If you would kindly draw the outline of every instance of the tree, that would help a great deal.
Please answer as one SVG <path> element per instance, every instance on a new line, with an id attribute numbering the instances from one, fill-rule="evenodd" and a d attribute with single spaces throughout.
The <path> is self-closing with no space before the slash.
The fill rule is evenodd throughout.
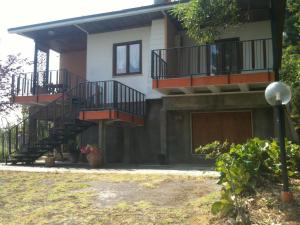
<path id="1" fill-rule="evenodd" d="M 179 4 L 172 10 L 172 14 L 180 21 L 182 25 L 187 31 L 188 36 L 198 43 L 201 44 L 210 43 L 214 41 L 217 36 L 222 32 L 222 28 L 225 29 L 230 26 L 238 23 L 239 12 L 236 0 L 192 0 L 187 3 Z"/>
<path id="2" fill-rule="evenodd" d="M 17 55 L 8 55 L 5 61 L 0 61 L 0 116 L 1 120 L 0 121 L 0 125 L 4 126 L 3 125 L 8 123 L 7 116 L 13 111 L 20 110 L 20 106 L 16 104 L 12 104 L 11 100 L 12 96 L 11 87 L 12 80 L 14 75 L 19 75 L 24 72 L 24 67 L 27 65 L 31 64 L 28 60 L 20 57 L 20 54 Z"/>
<path id="3" fill-rule="evenodd" d="M 300 0 L 288 0 L 287 3 L 286 17 L 285 21 L 284 34 L 284 43 L 282 62 L 281 75 L 281 79 L 285 82 L 291 87 L 292 91 L 292 102 L 291 100 L 292 110 L 293 114 L 300 114 Z"/>
<path id="4" fill-rule="evenodd" d="M 286 17 L 285 19 L 284 42 L 285 46 L 294 45 L 298 45 L 300 40 L 300 1 L 298 0 L 288 0 L 287 3 Z"/>

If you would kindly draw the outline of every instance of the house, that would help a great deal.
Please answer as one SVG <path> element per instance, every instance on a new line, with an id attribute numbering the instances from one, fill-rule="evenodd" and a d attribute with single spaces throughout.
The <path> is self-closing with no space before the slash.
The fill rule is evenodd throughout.
<path id="1" fill-rule="evenodd" d="M 241 24 L 230 28 L 223 32 L 214 44 L 198 45 L 189 39 L 179 21 L 170 15 L 170 9 L 179 2 L 155 1 L 153 5 L 94 15 L 68 19 L 9 29 L 9 32 L 31 38 L 35 41 L 34 64 L 33 72 L 29 74 L 20 74 L 13 79 L 12 90 L 15 103 L 31 106 L 29 117 L 11 129 L 6 138 L 5 145 L 12 162 L 30 162 L 77 135 L 83 144 L 98 144 L 105 150 L 105 163 L 198 163 L 204 159 L 193 151 L 197 146 L 217 140 L 227 140 L 237 143 L 241 143 L 252 137 L 269 138 L 274 136 L 274 125 L 273 109 L 265 102 L 264 91 L 269 83 L 279 79 L 278 70 L 280 65 L 285 2 L 276 0 L 238 0 L 242 16 Z M 60 52 L 60 69 L 56 71 L 49 71 L 49 49 Z"/>

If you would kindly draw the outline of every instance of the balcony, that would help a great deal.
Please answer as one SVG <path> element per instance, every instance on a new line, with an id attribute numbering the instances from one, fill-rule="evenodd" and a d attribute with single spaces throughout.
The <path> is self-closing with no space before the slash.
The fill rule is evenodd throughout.
<path id="1" fill-rule="evenodd" d="M 81 77 L 73 74 L 67 70 L 64 69 L 60 70 L 39 71 L 36 73 L 22 73 L 17 76 L 13 76 L 12 81 L 12 85 L 11 89 L 14 102 L 20 104 L 28 105 L 41 104 L 45 104 L 50 102 L 56 99 L 61 96 L 61 94 L 75 87 L 80 83 L 86 81 Z"/>
<path id="2" fill-rule="evenodd" d="M 107 120 L 128 122 L 139 125 L 144 125 L 145 107 L 145 95 L 142 93 L 120 82 L 110 80 L 112 81 L 102 81 L 81 83 L 78 87 L 77 94 L 79 102 L 81 102 L 80 109 L 79 119 L 84 120 L 90 121 L 97 120 Z"/>
<path id="3" fill-rule="evenodd" d="M 188 47 L 178 47 L 174 48 L 153 50 L 151 60 L 151 75 L 153 80 L 152 87 L 164 94 L 182 94 L 205 93 L 234 92 L 238 92 L 259 91 L 264 89 L 268 84 L 274 80 L 274 75 L 272 71 L 273 65 L 272 39 L 260 39 L 256 40 L 240 41 L 236 39 L 226 39 L 222 41 L 218 41 L 214 44 Z"/>

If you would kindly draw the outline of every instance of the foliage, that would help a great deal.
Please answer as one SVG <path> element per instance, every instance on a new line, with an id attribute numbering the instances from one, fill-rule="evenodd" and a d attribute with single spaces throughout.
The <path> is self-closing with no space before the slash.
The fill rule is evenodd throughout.
<path id="1" fill-rule="evenodd" d="M 284 44 L 282 60 L 281 77 L 284 82 L 291 86 L 292 92 L 292 97 L 291 106 L 293 114 L 300 114 L 300 0 L 287 0 L 287 7 L 285 23 L 284 34 Z"/>
<path id="2" fill-rule="evenodd" d="M 23 72 L 23 69 L 25 65 L 27 65 L 32 64 L 26 59 L 20 58 L 20 54 L 17 55 L 8 55 L 6 60 L 4 62 L 0 60 L 0 117 L 1 119 L 0 123 L 2 124 L 6 122 L 1 120 L 5 119 L 3 120 L 5 120 L 7 115 L 13 111 L 11 110 L 17 110 L 15 109 L 19 107 L 15 104 L 11 104 L 11 97 L 13 97 L 11 94 L 11 88 L 12 78 L 14 75 L 18 75 Z"/>
<path id="3" fill-rule="evenodd" d="M 199 146 L 196 150 L 195 148 L 195 153 L 200 154 L 206 154 L 206 158 L 209 159 L 213 159 L 218 157 L 222 154 L 228 152 L 230 148 L 230 145 L 228 141 L 223 142 L 217 141 L 215 141 L 213 142 L 203 146 Z"/>
<path id="4" fill-rule="evenodd" d="M 236 0 L 213 0 L 215 1 L 207 0 L 192 0 L 187 3 L 179 4 L 172 10 L 172 14 L 180 21 L 185 29 L 187 29 L 188 36 L 200 44 L 209 43 L 214 41 L 217 35 L 221 34 L 222 28 L 225 29 L 229 26 L 238 23 L 238 8 Z"/>
<path id="5" fill-rule="evenodd" d="M 300 1 L 298 0 L 287 0 L 287 6 L 285 22 L 285 31 L 284 42 L 286 46 L 299 44 L 300 38 Z"/>
<path id="6" fill-rule="evenodd" d="M 280 152 L 278 144 L 275 140 L 270 141 L 253 138 L 248 141 L 244 144 L 231 145 L 229 152 L 222 154 L 217 158 L 216 165 L 216 170 L 220 172 L 221 174 L 219 182 L 222 186 L 222 190 L 221 199 L 213 204 L 212 211 L 215 214 L 220 213 L 224 215 L 232 215 L 246 221 L 248 219 L 242 215 L 245 215 L 245 209 L 242 198 L 249 195 L 254 194 L 257 188 L 263 186 L 268 181 L 270 182 L 279 181 L 281 173 L 280 166 Z M 287 162 L 289 177 L 294 177 L 298 175 L 297 166 L 299 166 L 300 160 L 300 146 L 286 140 Z"/>

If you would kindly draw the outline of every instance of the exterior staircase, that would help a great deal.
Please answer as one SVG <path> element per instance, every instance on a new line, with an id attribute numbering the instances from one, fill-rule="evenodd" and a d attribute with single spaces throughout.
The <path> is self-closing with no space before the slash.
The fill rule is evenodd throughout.
<path id="1" fill-rule="evenodd" d="M 145 113 L 145 95 L 117 81 L 100 81 L 98 82 L 85 82 L 80 84 L 74 88 L 61 94 L 57 99 L 44 106 L 39 106 L 36 112 L 32 113 L 24 120 L 11 128 L 6 132 L 1 135 L 1 142 L 2 152 L 0 156 L 0 161 L 10 162 L 14 164 L 19 162 L 26 163 L 34 163 L 37 159 L 61 145 L 76 137 L 79 134 L 90 127 L 96 125 L 95 121 L 91 121 L 80 119 L 80 112 L 91 111 L 96 111 L 111 110 L 125 113 L 143 118 Z"/>

